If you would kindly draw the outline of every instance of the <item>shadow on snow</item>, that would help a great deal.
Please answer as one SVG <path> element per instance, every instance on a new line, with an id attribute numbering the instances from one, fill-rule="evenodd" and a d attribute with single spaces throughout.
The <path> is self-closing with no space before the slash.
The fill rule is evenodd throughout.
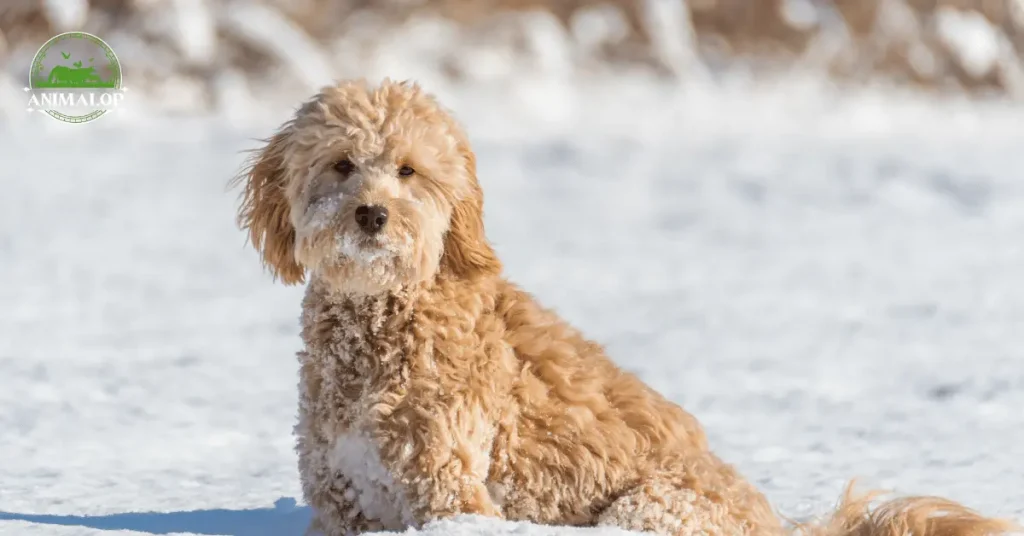
<path id="1" fill-rule="evenodd" d="M 237 510 L 224 509 L 168 512 L 125 513 L 96 516 L 50 515 L 21 514 L 0 511 L 0 521 L 22 521 L 48 525 L 77 526 L 106 530 L 128 530 L 152 534 L 191 533 L 206 535 L 247 536 L 303 536 L 311 516 L 309 507 L 299 507 L 293 498 L 279 498 L 272 508 Z"/>

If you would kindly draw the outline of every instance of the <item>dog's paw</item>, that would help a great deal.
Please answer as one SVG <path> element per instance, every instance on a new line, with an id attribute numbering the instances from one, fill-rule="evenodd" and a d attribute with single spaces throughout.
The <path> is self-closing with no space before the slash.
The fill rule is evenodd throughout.
<path id="1" fill-rule="evenodd" d="M 474 486 L 473 490 L 463 502 L 462 514 L 473 514 L 490 517 L 504 518 L 504 515 L 500 508 L 495 504 L 489 492 L 484 485 Z"/>

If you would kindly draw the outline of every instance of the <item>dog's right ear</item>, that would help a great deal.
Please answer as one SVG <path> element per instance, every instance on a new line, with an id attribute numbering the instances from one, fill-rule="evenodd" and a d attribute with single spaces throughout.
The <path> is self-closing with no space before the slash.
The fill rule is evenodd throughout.
<path id="1" fill-rule="evenodd" d="M 305 280 L 304 270 L 296 261 L 294 255 L 296 232 L 290 220 L 290 206 L 285 194 L 286 180 L 284 165 L 284 155 L 290 130 L 286 127 L 266 141 L 265 146 L 251 157 L 242 171 L 232 183 L 243 183 L 242 201 L 237 218 L 239 226 L 248 232 L 250 241 L 262 257 L 265 266 L 269 268 L 274 277 L 289 285 L 301 283 Z"/>

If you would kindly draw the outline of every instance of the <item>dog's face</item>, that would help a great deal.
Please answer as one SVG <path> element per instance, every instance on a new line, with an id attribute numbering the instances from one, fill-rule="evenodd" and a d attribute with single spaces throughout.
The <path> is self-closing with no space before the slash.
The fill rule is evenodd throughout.
<path id="1" fill-rule="evenodd" d="M 482 195 L 475 174 L 475 158 L 460 127 L 436 101 L 413 84 L 386 81 L 376 89 L 358 81 L 327 88 L 301 107 L 255 157 L 239 179 L 244 185 L 243 202 L 238 219 L 274 274 L 288 284 L 303 282 L 307 270 L 339 292 L 369 294 L 427 280 L 442 274 L 463 279 L 499 274 L 501 267 L 483 232 Z"/>

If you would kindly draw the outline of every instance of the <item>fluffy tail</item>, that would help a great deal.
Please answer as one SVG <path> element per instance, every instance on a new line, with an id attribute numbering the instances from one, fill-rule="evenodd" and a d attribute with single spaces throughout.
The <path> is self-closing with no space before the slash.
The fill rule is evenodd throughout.
<path id="1" fill-rule="evenodd" d="M 997 536 L 1013 534 L 1023 529 L 1013 521 L 986 517 L 960 504 L 943 498 L 926 496 L 898 498 L 884 502 L 873 508 L 871 502 L 884 493 L 878 492 L 854 495 L 854 481 L 847 486 L 842 500 L 831 517 L 822 521 L 794 524 L 791 534 L 795 536 Z"/>

